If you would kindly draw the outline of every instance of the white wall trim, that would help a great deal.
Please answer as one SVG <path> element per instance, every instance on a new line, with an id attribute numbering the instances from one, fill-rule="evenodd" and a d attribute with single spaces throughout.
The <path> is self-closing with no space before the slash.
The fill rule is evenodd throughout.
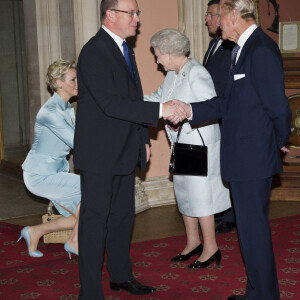
<path id="1" fill-rule="evenodd" d="M 136 213 L 144 211 L 150 208 L 174 204 L 176 203 L 174 191 L 173 186 L 173 182 L 169 176 L 161 176 L 157 177 L 148 178 L 143 181 L 137 177 L 136 178 L 135 192 L 136 196 L 135 201 L 136 209 Z"/>

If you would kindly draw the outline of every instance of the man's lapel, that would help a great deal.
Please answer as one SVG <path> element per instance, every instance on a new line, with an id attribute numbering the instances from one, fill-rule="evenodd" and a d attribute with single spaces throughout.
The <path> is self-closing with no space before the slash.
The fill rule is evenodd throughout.
<path id="1" fill-rule="evenodd" d="M 234 74 L 238 74 L 238 72 L 240 68 L 244 63 L 245 59 L 247 58 L 247 54 L 251 46 L 252 44 L 253 46 L 253 38 L 254 40 L 261 29 L 259 27 L 255 29 L 255 30 L 250 36 L 244 45 L 241 51 L 240 55 L 236 64 L 234 68 Z"/>
<path id="2" fill-rule="evenodd" d="M 118 61 L 120 65 L 126 69 L 130 77 L 132 77 L 130 71 L 123 54 L 122 53 L 120 49 L 116 43 L 106 31 L 102 28 L 100 28 L 100 29 L 98 32 L 99 38 L 103 40 L 106 44 L 109 49 L 109 50 Z"/>
<path id="3" fill-rule="evenodd" d="M 241 67 L 244 64 L 247 57 L 250 48 L 253 44 L 253 41 L 259 33 L 260 28 L 257 28 L 251 35 L 246 42 L 243 47 L 237 62 L 233 70 L 233 72 L 230 72 L 228 81 L 227 82 L 225 93 L 224 95 L 225 99 L 224 104 L 226 105 L 226 109 L 228 109 L 228 104 L 229 106 L 231 96 L 231 92 L 234 81 L 234 74 L 238 74 Z"/>

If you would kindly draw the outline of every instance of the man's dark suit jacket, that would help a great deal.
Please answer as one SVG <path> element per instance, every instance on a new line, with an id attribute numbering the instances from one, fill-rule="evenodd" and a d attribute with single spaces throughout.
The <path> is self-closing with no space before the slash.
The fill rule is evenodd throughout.
<path id="1" fill-rule="evenodd" d="M 229 72 L 231 61 L 231 53 L 235 43 L 228 40 L 224 40 L 218 48 L 210 59 L 206 62 L 208 56 L 210 52 L 210 50 L 214 45 L 217 39 L 218 38 L 213 38 L 210 42 L 208 49 L 204 57 L 203 64 L 210 74 L 214 83 L 216 93 L 218 97 L 223 97 L 226 86 L 227 80 L 229 77 Z"/>
<path id="2" fill-rule="evenodd" d="M 112 174 L 122 175 L 131 173 L 138 163 L 145 170 L 146 164 L 145 144 L 150 144 L 147 125 L 157 126 L 159 113 L 159 103 L 144 103 L 142 88 L 135 61 L 132 58 L 133 69 L 135 73 L 136 83 L 135 85 L 124 57 L 115 41 L 109 35 L 102 27 L 98 32 L 83 48 L 78 60 L 77 70 L 79 91 L 74 146 L 74 161 L 76 169 L 93 172 L 108 171 Z M 130 47 L 131 56 L 135 55 Z"/>
<path id="3" fill-rule="evenodd" d="M 258 27 L 245 43 L 235 67 L 227 82 L 224 98 L 216 97 L 208 101 L 192 104 L 193 116 L 192 125 L 212 120 L 222 117 L 221 138 L 221 167 L 222 177 L 227 181 L 251 180 L 271 177 L 273 174 L 281 172 L 282 168 L 279 148 L 284 146 L 290 134 L 291 114 L 288 100 L 285 93 L 281 54 L 276 43 Z"/>

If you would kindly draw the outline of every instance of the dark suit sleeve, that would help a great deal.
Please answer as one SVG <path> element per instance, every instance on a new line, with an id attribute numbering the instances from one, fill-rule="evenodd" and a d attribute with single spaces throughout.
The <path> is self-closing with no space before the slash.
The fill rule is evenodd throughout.
<path id="1" fill-rule="evenodd" d="M 253 62 L 251 75 L 255 90 L 262 103 L 265 111 L 271 120 L 276 134 L 277 143 L 279 148 L 283 147 L 288 139 L 291 131 L 291 112 L 289 106 L 288 98 L 285 96 L 284 77 L 281 56 L 278 49 L 262 46 L 257 48 L 253 54 L 252 62 Z"/>
<path id="2" fill-rule="evenodd" d="M 147 127 L 144 127 L 143 130 L 143 140 L 144 144 L 149 144 L 147 145 L 151 146 L 150 138 L 149 136 L 149 132 Z"/>
<path id="3" fill-rule="evenodd" d="M 148 125 L 156 127 L 159 119 L 159 103 L 148 103 L 143 101 L 143 99 L 136 99 L 136 94 L 130 92 L 129 84 L 132 84 L 130 76 L 126 73 L 126 69 L 120 65 L 119 61 L 113 57 L 113 54 L 108 51 L 104 43 L 102 47 L 92 45 L 82 50 L 78 63 L 78 70 L 81 77 L 77 79 L 84 81 L 85 86 L 99 108 L 109 117 L 144 125 Z"/>
<path id="4" fill-rule="evenodd" d="M 190 124 L 194 126 L 200 124 L 210 121 L 218 119 L 222 117 L 221 108 L 221 101 L 224 99 L 219 97 L 215 97 L 211 99 L 206 101 L 191 104 L 193 114 L 193 118 L 190 122 Z"/>

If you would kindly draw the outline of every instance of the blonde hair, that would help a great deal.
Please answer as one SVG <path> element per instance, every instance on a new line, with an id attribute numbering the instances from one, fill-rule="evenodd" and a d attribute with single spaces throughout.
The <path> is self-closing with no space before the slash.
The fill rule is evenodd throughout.
<path id="1" fill-rule="evenodd" d="M 76 69 L 76 65 L 74 60 L 62 59 L 61 59 L 54 61 L 48 68 L 48 70 L 46 76 L 46 82 L 50 89 L 54 92 L 58 89 L 56 82 L 58 79 L 63 80 L 66 73 L 72 68 Z"/>

